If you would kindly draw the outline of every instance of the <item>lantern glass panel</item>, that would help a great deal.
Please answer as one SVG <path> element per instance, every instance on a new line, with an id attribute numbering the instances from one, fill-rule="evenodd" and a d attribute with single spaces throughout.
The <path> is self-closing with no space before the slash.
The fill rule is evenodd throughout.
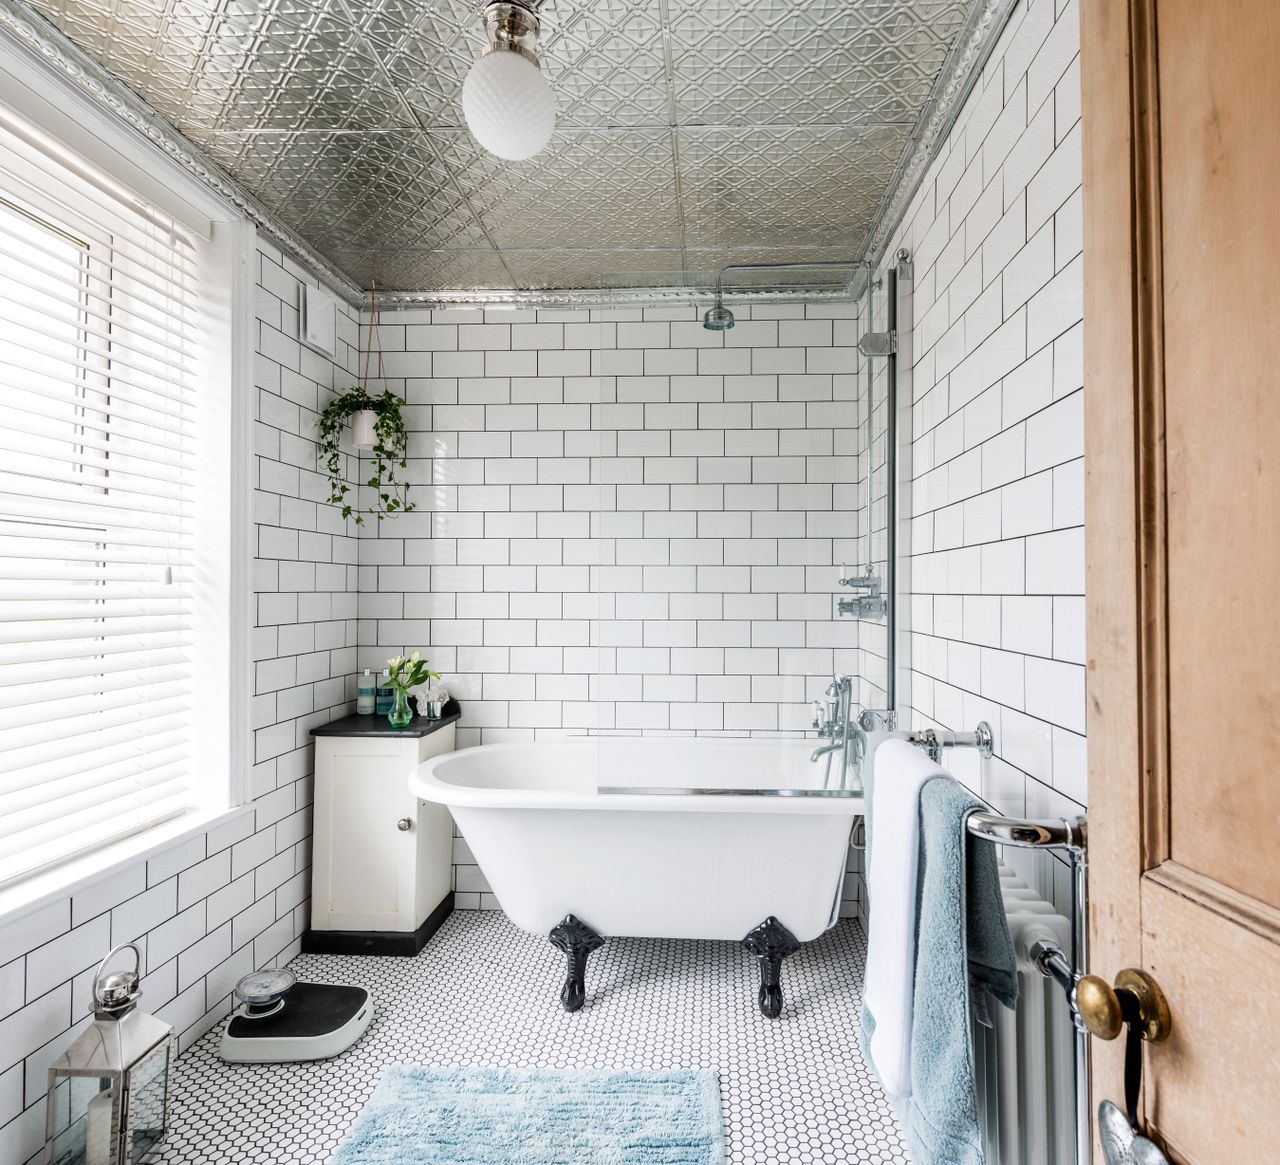
<path id="1" fill-rule="evenodd" d="M 114 1165 L 113 1150 L 119 1129 L 114 1123 L 115 1093 L 112 1078 L 76 1075 L 57 1077 L 50 1096 L 51 1154 L 47 1159 L 54 1165 Z"/>
<path id="2" fill-rule="evenodd" d="M 167 1103 L 169 1064 L 172 1043 L 167 1041 L 146 1055 L 131 1068 L 129 1076 L 128 1165 L 137 1165 L 163 1139 L 167 1122 Z"/>

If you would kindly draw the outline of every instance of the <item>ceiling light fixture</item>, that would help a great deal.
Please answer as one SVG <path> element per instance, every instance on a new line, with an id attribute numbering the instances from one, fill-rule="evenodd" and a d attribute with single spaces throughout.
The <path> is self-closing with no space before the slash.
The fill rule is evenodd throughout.
<path id="1" fill-rule="evenodd" d="M 489 152 L 506 160 L 519 161 L 531 158 L 547 146 L 555 127 L 556 107 L 554 92 L 540 70 L 536 50 L 540 28 L 537 13 L 545 0 L 492 0 L 482 9 L 488 43 L 464 80 L 462 99 L 465 120 L 476 141 Z"/>

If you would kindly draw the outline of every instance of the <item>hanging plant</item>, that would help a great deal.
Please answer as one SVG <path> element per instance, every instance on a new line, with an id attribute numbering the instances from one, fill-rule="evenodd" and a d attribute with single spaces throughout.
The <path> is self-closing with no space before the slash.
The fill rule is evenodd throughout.
<path id="1" fill-rule="evenodd" d="M 375 395 L 369 389 L 369 368 L 371 353 L 377 347 L 379 379 L 384 375 L 379 333 L 375 288 L 372 294 L 370 336 L 361 383 L 346 390 L 327 404 L 317 420 L 319 435 L 318 459 L 328 478 L 329 490 L 328 504 L 339 505 L 344 519 L 354 515 L 356 524 L 364 524 L 364 516 L 355 511 L 348 498 L 351 488 L 344 471 L 341 441 L 349 420 L 354 419 L 355 443 L 369 447 L 370 473 L 364 484 L 374 491 L 374 501 L 370 511 L 381 521 L 389 514 L 412 511 L 416 504 L 407 500 L 409 485 L 400 474 L 407 469 L 407 433 L 402 414 L 403 400 L 389 389 Z"/>
<path id="2" fill-rule="evenodd" d="M 401 411 L 403 401 L 389 389 L 377 396 L 371 396 L 364 385 L 352 387 L 333 399 L 320 414 L 317 424 L 319 431 L 319 460 L 329 480 L 329 504 L 341 505 L 343 518 L 352 517 L 354 510 L 348 497 L 351 487 L 345 478 L 341 442 L 349 419 L 364 411 L 373 412 L 373 443 L 369 454 L 371 463 L 370 474 L 364 483 L 376 492 L 371 510 L 381 522 L 387 514 L 412 511 L 416 504 L 406 499 L 409 487 L 399 474 L 407 468 L 407 435 Z M 363 514 L 354 513 L 356 524 L 364 524 Z"/>

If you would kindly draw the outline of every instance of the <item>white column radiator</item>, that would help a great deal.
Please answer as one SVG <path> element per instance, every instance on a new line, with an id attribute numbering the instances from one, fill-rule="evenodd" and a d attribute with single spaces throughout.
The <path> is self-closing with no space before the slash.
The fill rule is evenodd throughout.
<path id="1" fill-rule="evenodd" d="M 1068 953 L 1071 949 L 1071 924 L 1004 864 L 1001 873 L 1004 902 L 1018 960 L 1020 995 L 1014 1012 L 993 1001 L 990 1011 L 991 1028 L 974 1023 L 974 1046 L 979 1114 L 987 1165 L 1075 1165 L 1076 1156 L 1075 1036 L 1062 988 L 1032 965 L 1030 949 L 1035 942 L 1048 939 Z"/>

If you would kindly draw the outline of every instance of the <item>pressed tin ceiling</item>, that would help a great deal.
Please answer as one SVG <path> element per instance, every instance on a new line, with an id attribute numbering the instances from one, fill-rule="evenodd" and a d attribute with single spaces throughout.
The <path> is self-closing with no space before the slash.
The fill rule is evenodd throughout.
<path id="1" fill-rule="evenodd" d="M 38 0 L 32 6 L 219 163 L 284 224 L 360 285 L 413 291 L 708 285 L 723 263 L 846 259 L 865 252 L 871 230 L 937 92 L 940 74 L 984 0 L 547 0 L 542 12 L 541 64 L 557 96 L 560 123 L 548 149 L 528 162 L 504 162 L 482 151 L 464 127 L 461 83 L 485 42 L 477 0 Z"/>

